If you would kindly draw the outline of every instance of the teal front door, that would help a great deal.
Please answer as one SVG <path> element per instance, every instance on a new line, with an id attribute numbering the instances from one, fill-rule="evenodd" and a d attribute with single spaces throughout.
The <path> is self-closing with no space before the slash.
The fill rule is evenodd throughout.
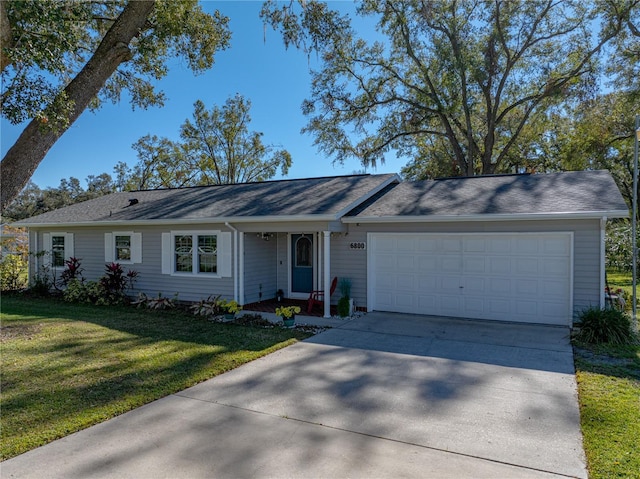
<path id="1" fill-rule="evenodd" d="M 313 287 L 313 235 L 307 234 L 291 234 L 291 293 L 308 293 L 312 291 Z"/>

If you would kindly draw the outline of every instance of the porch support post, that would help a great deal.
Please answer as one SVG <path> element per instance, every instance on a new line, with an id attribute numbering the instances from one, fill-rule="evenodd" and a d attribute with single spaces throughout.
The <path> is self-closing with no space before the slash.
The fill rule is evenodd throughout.
<path id="1" fill-rule="evenodd" d="M 239 293 L 239 298 L 238 302 L 241 306 L 245 304 L 245 287 L 244 282 L 245 278 L 244 271 L 244 232 L 238 232 L 239 239 L 238 244 L 238 274 L 237 278 Z"/>
<path id="2" fill-rule="evenodd" d="M 324 249 L 324 265 L 323 269 L 324 277 L 324 318 L 330 318 L 330 300 L 331 302 L 330 293 L 331 280 L 330 267 L 330 231 L 323 231 L 324 239 L 323 243 Z"/>

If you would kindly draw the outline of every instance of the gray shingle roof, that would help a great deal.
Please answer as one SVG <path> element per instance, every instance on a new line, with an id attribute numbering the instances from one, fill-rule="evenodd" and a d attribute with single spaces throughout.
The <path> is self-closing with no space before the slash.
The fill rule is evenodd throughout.
<path id="1" fill-rule="evenodd" d="M 337 217 L 356 206 L 390 182 L 398 177 L 394 174 L 377 175 L 358 175 L 275 181 L 228 185 L 115 193 L 66 207 L 23 220 L 16 224 L 28 226 L 49 225 L 85 224 L 94 222 L 151 221 L 163 220 L 190 221 L 217 219 L 245 218 L 258 220 L 268 217 L 279 217 L 285 220 L 289 217 Z M 129 200 L 134 198 L 138 200 L 137 204 L 129 206 Z"/>
<path id="2" fill-rule="evenodd" d="M 410 182 L 404 182 L 392 188 L 387 194 L 368 203 L 350 214 L 356 219 L 407 216 L 444 217 L 487 215 L 549 214 L 603 212 L 628 212 L 628 208 L 615 183 L 608 171 L 579 171 L 547 174 L 487 176 Z"/>

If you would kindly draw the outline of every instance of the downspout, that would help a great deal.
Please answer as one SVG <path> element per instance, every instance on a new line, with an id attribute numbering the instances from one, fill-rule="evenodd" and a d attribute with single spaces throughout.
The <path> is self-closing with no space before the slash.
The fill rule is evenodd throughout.
<path id="1" fill-rule="evenodd" d="M 239 303 L 238 291 L 239 287 L 238 268 L 239 257 L 238 238 L 238 230 L 229 223 L 225 221 L 225 226 L 232 230 L 233 234 L 233 246 L 235 254 L 233 255 L 234 259 L 233 269 L 234 281 L 234 300 Z"/>
<path id="2" fill-rule="evenodd" d="M 606 249 L 605 245 L 606 229 L 607 216 L 603 216 L 600 221 L 600 243 L 601 247 L 600 262 L 600 307 L 602 310 L 605 306 L 605 289 L 606 285 L 605 276 L 606 272 L 605 253 Z"/>

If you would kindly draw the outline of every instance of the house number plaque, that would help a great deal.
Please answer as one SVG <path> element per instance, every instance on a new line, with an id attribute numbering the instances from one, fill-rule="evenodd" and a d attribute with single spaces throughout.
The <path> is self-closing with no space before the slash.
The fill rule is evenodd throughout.
<path id="1" fill-rule="evenodd" d="M 349 245 L 349 249 L 354 250 L 366 250 L 366 242 L 351 242 Z"/>

